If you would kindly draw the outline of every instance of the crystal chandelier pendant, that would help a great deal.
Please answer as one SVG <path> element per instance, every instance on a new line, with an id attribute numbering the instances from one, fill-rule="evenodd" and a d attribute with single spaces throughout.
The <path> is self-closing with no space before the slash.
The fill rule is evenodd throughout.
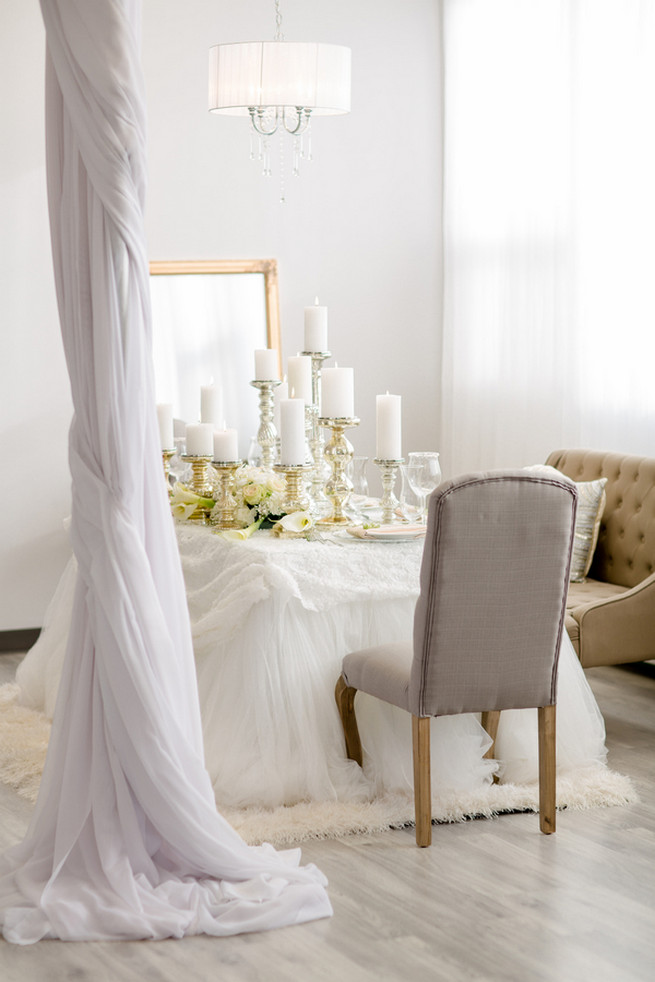
<path id="1" fill-rule="evenodd" d="M 274 133 L 291 136 L 293 176 L 299 176 L 301 161 L 311 161 L 311 123 L 316 116 L 345 114 L 350 111 L 351 52 L 349 48 L 337 45 L 286 41 L 281 30 L 280 1 L 274 0 L 276 16 L 276 34 L 273 41 L 218 44 L 210 47 L 209 86 L 209 110 L 214 113 L 249 117 L 251 125 L 250 157 L 261 162 L 263 175 L 268 176 L 272 174 L 270 140 Z"/>

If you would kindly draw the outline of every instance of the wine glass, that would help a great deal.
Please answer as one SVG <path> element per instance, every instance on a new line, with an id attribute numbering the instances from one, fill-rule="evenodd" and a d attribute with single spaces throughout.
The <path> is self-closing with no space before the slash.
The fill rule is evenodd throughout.
<path id="1" fill-rule="evenodd" d="M 418 522 L 423 525 L 427 520 L 426 509 L 426 496 L 437 487 L 441 481 L 441 471 L 438 452 L 412 452 L 408 454 L 407 476 L 410 486 L 419 499 Z"/>
<path id="2" fill-rule="evenodd" d="M 399 511 L 404 521 L 412 524 L 416 523 L 420 515 L 420 502 L 419 497 L 413 489 L 409 481 L 408 472 L 408 463 L 400 464 L 401 487 L 399 501 Z"/>

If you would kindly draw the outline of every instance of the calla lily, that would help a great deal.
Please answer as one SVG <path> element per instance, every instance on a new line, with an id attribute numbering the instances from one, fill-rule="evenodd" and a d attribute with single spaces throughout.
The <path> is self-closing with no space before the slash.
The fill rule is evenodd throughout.
<path id="1" fill-rule="evenodd" d="M 261 517 L 259 520 L 253 523 L 246 528 L 242 529 L 229 529 L 218 531 L 215 533 L 226 539 L 235 541 L 246 540 L 259 528 L 263 521 Z"/>
<path id="2" fill-rule="evenodd" d="M 305 511 L 298 511 L 284 515 L 276 524 L 272 529 L 278 533 L 283 531 L 287 532 L 302 533 L 308 531 L 314 523 L 311 514 Z"/>
<path id="3" fill-rule="evenodd" d="M 178 481 L 174 486 L 170 501 L 171 508 L 174 518 L 181 520 L 186 520 L 194 513 L 197 508 L 212 509 L 215 503 L 213 499 L 200 496 L 191 491 Z"/>
<path id="4" fill-rule="evenodd" d="M 191 517 L 191 515 L 196 511 L 196 503 L 191 503 L 187 504 L 182 502 L 177 502 L 175 503 L 171 502 L 171 509 L 173 516 L 176 520 L 185 520 Z"/>

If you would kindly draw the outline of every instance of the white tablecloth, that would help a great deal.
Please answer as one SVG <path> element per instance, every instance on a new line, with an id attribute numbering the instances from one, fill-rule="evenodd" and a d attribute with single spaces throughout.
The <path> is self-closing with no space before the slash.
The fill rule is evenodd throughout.
<path id="1" fill-rule="evenodd" d="M 340 533 L 326 541 L 280 540 L 263 531 L 244 542 L 228 542 L 202 526 L 183 522 L 177 529 L 192 626 L 207 765 L 220 806 L 239 808 L 254 805 L 270 807 L 302 801 L 361 800 L 382 792 L 412 789 L 410 716 L 360 693 L 357 698 L 357 714 L 366 757 L 364 773 L 344 756 L 343 737 L 333 694 L 343 655 L 352 650 L 380 642 L 410 638 L 423 541 L 397 543 L 361 541 Z M 565 638 L 561 655 L 558 701 L 558 767 L 562 772 L 605 760 L 604 723 L 570 642 Z M 459 715 L 432 721 L 433 783 L 440 789 L 473 791 L 488 784 L 496 764 L 482 758 L 489 742 L 476 717 Z M 64 653 L 75 572 L 72 560 L 50 606 L 43 635 L 24 659 L 18 674 L 23 703 L 51 715 Z M 536 709 L 502 713 L 497 745 L 502 780 L 523 783 L 537 780 Z"/>

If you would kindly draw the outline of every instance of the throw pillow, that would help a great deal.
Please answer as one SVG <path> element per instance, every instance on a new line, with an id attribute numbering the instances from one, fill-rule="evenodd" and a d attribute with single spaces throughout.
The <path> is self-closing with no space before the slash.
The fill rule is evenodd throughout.
<path id="1" fill-rule="evenodd" d="M 570 582 L 583 582 L 589 572 L 597 542 L 602 517 L 606 501 L 605 486 L 607 482 L 606 477 L 588 482 L 574 482 L 578 493 L 578 500 L 570 576 Z M 562 472 L 548 465 L 539 464 L 523 468 L 527 470 L 562 477 Z"/>

